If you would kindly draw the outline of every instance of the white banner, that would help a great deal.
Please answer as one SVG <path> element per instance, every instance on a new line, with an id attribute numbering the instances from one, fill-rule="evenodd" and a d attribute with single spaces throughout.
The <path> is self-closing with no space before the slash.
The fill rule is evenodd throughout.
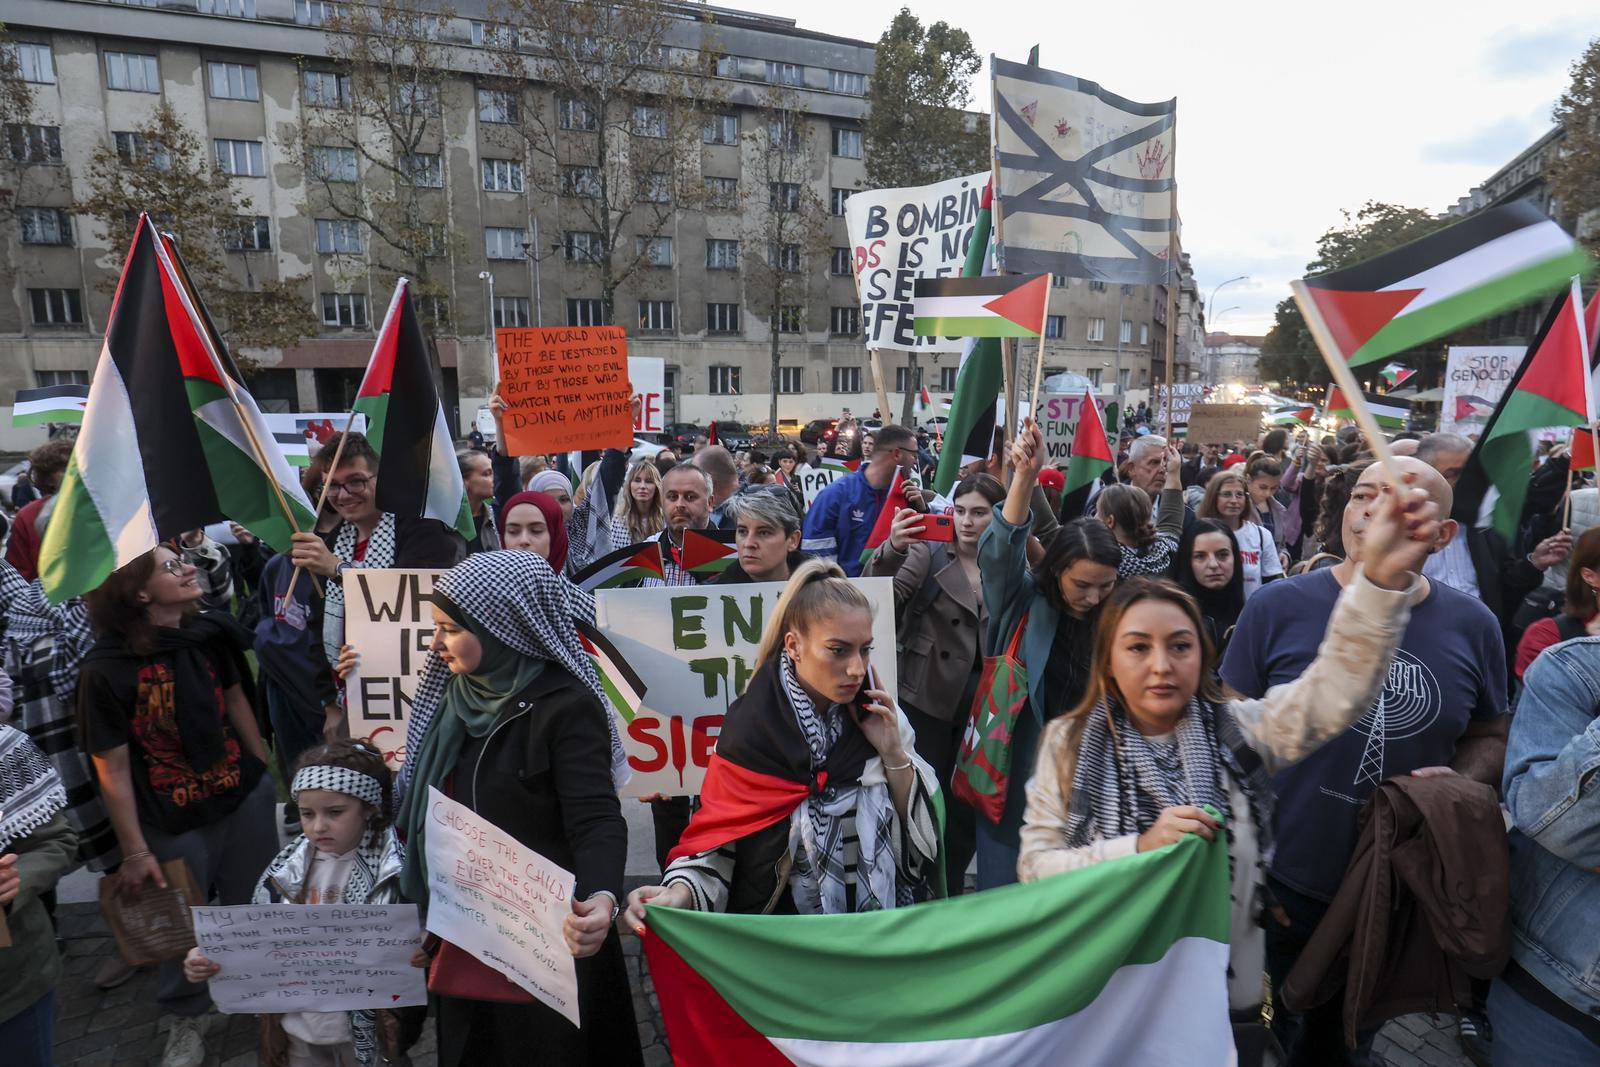
<path id="1" fill-rule="evenodd" d="M 798 464 L 794 476 L 798 479 L 805 504 L 808 509 L 824 489 L 834 481 L 846 476 L 849 472 L 839 467 L 814 467 L 808 464 Z"/>
<path id="2" fill-rule="evenodd" d="M 393 770 L 404 760 L 406 732 L 412 701 L 426 661 L 433 631 L 431 596 L 435 581 L 444 570 L 347 568 L 344 575 L 346 641 L 360 653 L 360 664 L 346 678 L 348 728 L 351 738 L 371 738 Z"/>
<path id="3" fill-rule="evenodd" d="M 918 338 L 913 333 L 915 313 L 914 279 L 958 276 L 961 272 L 989 174 L 985 172 L 920 187 L 855 192 L 846 202 L 845 212 L 861 309 L 861 325 L 867 349 L 961 352 L 965 341 L 959 338 Z"/>
<path id="4" fill-rule="evenodd" d="M 415 903 L 380 905 L 251 905 L 191 908 L 199 950 L 221 968 L 208 982 L 211 998 L 222 1013 L 273 1014 L 302 1011 L 325 1012 L 421 1005 L 427 1003 L 425 971 L 409 961 L 424 939 Z"/>
<path id="5" fill-rule="evenodd" d="M 665 428 L 665 363 L 663 358 L 634 356 L 630 355 L 628 359 L 629 382 L 633 393 L 641 395 L 642 403 L 639 417 L 634 424 L 633 433 L 663 433 Z"/>
<path id="6" fill-rule="evenodd" d="M 1481 434 L 1523 359 L 1526 349 L 1521 346 L 1449 346 L 1439 421 L 1439 431 L 1467 435 Z"/>
<path id="7" fill-rule="evenodd" d="M 622 737 L 634 775 L 622 796 L 698 794 L 727 709 L 744 690 L 755 669 L 755 656 L 764 624 L 784 588 L 782 583 L 598 591 L 597 623 L 646 686 L 644 700 Z M 896 695 L 895 610 L 891 578 L 866 578 L 853 581 L 874 605 L 874 666 L 884 691 Z"/>
<path id="8" fill-rule="evenodd" d="M 566 944 L 561 928 L 571 907 L 576 877 L 430 785 L 426 845 L 429 891 L 427 930 L 463 949 L 569 1019 L 575 1026 L 580 1025 L 574 958 Z"/>

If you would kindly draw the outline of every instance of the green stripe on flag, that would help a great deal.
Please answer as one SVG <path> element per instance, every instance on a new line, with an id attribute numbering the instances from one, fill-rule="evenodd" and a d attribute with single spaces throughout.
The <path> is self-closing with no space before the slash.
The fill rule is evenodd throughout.
<path id="1" fill-rule="evenodd" d="M 377 395 L 360 396 L 352 403 L 352 410 L 364 414 L 367 419 L 366 438 L 380 454 L 381 465 L 381 450 L 383 446 L 385 424 L 389 400 L 388 393 Z"/>
<path id="2" fill-rule="evenodd" d="M 1493 510 L 1492 523 L 1495 529 L 1510 542 L 1515 537 L 1526 497 L 1533 465 L 1533 451 L 1527 431 L 1543 428 L 1582 425 L 1582 417 L 1562 404 L 1531 392 L 1519 390 L 1507 398 L 1479 451 L 1479 460 L 1499 494 Z"/>
<path id="3" fill-rule="evenodd" d="M 38 565 L 43 586 L 52 603 L 59 603 L 68 598 L 96 588 L 116 569 L 116 549 L 78 468 L 78 455 L 74 450 L 55 501 L 46 534 L 49 551 L 40 550 Z"/>
<path id="4" fill-rule="evenodd" d="M 609 701 L 614 709 L 623 720 L 628 723 L 632 722 L 635 714 L 611 679 L 601 668 L 599 661 L 591 654 L 590 658 L 595 670 Z"/>
<path id="5" fill-rule="evenodd" d="M 12 424 L 14 428 L 32 427 L 51 423 L 62 424 L 81 424 L 83 420 L 84 410 L 80 405 L 23 412 L 18 409 L 14 409 Z"/>
<path id="6" fill-rule="evenodd" d="M 918 316 L 914 321 L 914 333 L 918 336 L 951 337 L 1006 337 L 1037 338 L 1039 333 L 999 315 L 986 316 L 928 317 Z"/>

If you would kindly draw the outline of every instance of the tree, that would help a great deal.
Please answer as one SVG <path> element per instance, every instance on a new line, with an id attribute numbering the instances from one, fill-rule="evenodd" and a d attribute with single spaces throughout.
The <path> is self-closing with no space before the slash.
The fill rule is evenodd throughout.
<path id="1" fill-rule="evenodd" d="M 162 101 L 147 122 L 135 128 L 120 146 L 102 145 L 94 152 L 85 180 L 85 195 L 74 203 L 73 210 L 98 222 L 111 248 L 100 264 L 110 270 L 99 286 L 106 292 L 116 291 L 122 259 L 132 242 L 140 213 L 147 211 L 163 230 L 174 234 L 191 277 L 246 374 L 253 372 L 257 364 L 237 349 L 287 347 L 315 331 L 315 322 L 303 296 L 304 275 L 274 279 L 259 276 L 250 261 L 257 231 L 253 205 L 212 160 L 202 139 L 179 119 L 169 103 Z"/>
<path id="2" fill-rule="evenodd" d="M 718 56 L 705 39 L 697 50 L 674 47 L 686 10 L 683 6 L 648 0 L 617 5 L 609 0 L 497 0 L 485 38 L 491 80 L 479 91 L 496 94 L 497 120 L 490 134 L 528 160 L 529 185 L 560 206 L 565 231 L 561 248 L 569 262 L 596 275 L 604 322 L 614 322 L 617 292 L 639 273 L 661 264 L 660 236 L 671 232 L 674 214 L 702 203 L 706 192 L 700 174 L 702 139 L 710 144 L 720 95 L 711 82 Z"/>
<path id="3" fill-rule="evenodd" d="M 450 8 L 426 7 L 417 0 L 381 0 L 374 4 L 340 4 L 326 22 L 327 62 L 302 62 L 304 104 L 301 121 L 285 139 L 285 146 L 303 171 L 308 188 L 308 213 L 349 226 L 323 226 L 317 236 L 319 251 L 334 253 L 328 270 L 336 279 L 353 281 L 375 270 L 387 285 L 400 276 L 409 277 L 419 316 L 434 349 L 437 332 L 449 326 L 448 289 L 451 242 L 446 194 L 445 114 L 463 115 L 473 102 L 445 99 L 451 84 L 449 65 L 452 50 L 443 42 L 443 33 L 454 16 Z"/>
<path id="4" fill-rule="evenodd" d="M 1347 210 L 1342 212 L 1343 223 L 1326 231 L 1318 240 L 1316 258 L 1306 265 L 1307 276 L 1347 267 L 1366 260 L 1442 228 L 1448 222 L 1425 210 L 1369 200 L 1353 214 Z M 1282 300 L 1276 310 L 1275 324 L 1264 339 L 1260 361 L 1262 378 L 1302 386 L 1325 385 L 1330 378 L 1314 341 L 1293 298 Z M 1405 360 L 1409 355 L 1403 352 L 1395 358 Z"/>
<path id="5" fill-rule="evenodd" d="M 770 369 L 769 430 L 776 433 L 782 336 L 805 330 L 808 279 L 822 274 L 815 268 L 830 251 L 829 207 L 813 189 L 808 179 L 822 167 L 813 131 L 807 130 L 798 95 L 790 89 L 771 87 L 762 94 L 756 114 L 757 128 L 745 133 L 741 207 L 746 293 L 756 314 L 766 313 L 770 331 Z"/>
<path id="6" fill-rule="evenodd" d="M 909 8 L 902 7 L 878 41 L 865 130 L 867 178 L 872 188 L 893 188 L 922 185 L 989 169 L 988 116 L 970 114 L 965 110 L 971 102 L 970 81 L 983 67 L 967 32 L 940 20 L 925 27 Z M 921 385 L 916 352 L 907 353 L 907 386 L 901 422 L 912 426 L 913 401 Z"/>
<path id="7" fill-rule="evenodd" d="M 1554 197 L 1554 210 L 1557 218 L 1569 231 L 1577 234 L 1592 251 L 1600 252 L 1600 224 L 1595 223 L 1592 213 L 1600 209 L 1600 37 L 1591 41 L 1583 54 L 1570 68 L 1572 81 L 1553 110 L 1552 118 L 1562 129 L 1564 135 L 1555 161 L 1549 169 L 1548 177 Z"/>
<path id="8" fill-rule="evenodd" d="M 4 23 L 0 21 L 0 221 L 7 221 L 13 217 L 19 204 L 31 199 L 32 186 L 28 183 L 51 159 L 50 145 L 28 134 L 27 127 L 33 119 L 34 94 L 29 82 L 24 79 L 16 44 Z M 59 161 L 59 141 L 55 145 L 55 159 Z"/>

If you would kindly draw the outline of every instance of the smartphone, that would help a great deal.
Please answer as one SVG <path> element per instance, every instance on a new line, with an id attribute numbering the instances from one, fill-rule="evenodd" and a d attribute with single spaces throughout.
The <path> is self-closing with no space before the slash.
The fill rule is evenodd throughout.
<path id="1" fill-rule="evenodd" d="M 926 514 L 919 516 L 918 525 L 911 535 L 915 540 L 952 542 L 954 537 L 953 518 L 945 514 Z"/>

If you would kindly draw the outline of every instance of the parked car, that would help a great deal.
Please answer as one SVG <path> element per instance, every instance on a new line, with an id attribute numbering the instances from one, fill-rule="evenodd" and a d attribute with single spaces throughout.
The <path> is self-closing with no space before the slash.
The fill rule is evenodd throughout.
<path id="1" fill-rule="evenodd" d="M 691 445 L 696 437 L 705 435 L 705 429 L 695 424 L 687 422 L 668 423 L 665 428 L 665 437 L 668 443 L 672 444 Z"/>
<path id="2" fill-rule="evenodd" d="M 750 449 L 752 441 L 752 434 L 742 422 L 716 420 L 718 443 L 731 451 Z"/>
<path id="3" fill-rule="evenodd" d="M 817 446 L 830 439 L 837 433 L 838 418 L 818 418 L 810 421 L 800 430 L 799 437 L 802 444 Z"/>

